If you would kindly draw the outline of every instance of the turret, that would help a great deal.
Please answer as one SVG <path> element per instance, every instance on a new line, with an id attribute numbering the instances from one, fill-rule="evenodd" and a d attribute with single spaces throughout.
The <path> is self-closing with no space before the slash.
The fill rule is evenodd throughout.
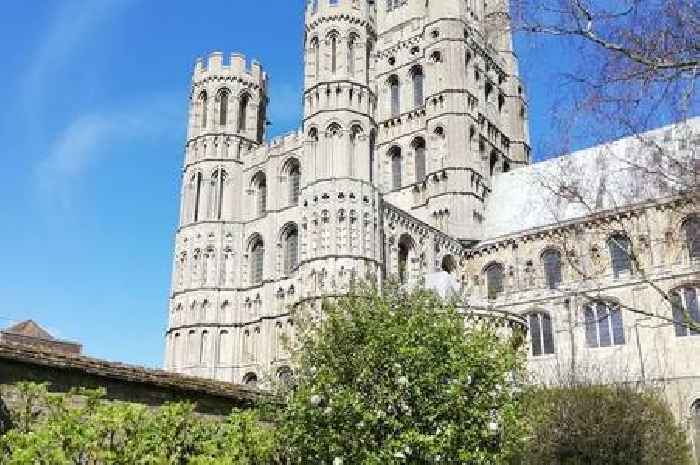
<path id="1" fill-rule="evenodd" d="M 225 62 L 223 52 L 214 52 L 205 60 L 201 58 L 197 60 L 193 74 L 189 131 L 190 138 L 211 134 L 228 134 L 238 136 L 246 142 L 257 145 L 263 143 L 266 118 L 267 96 L 267 76 L 258 62 L 254 60 L 248 64 L 244 55 L 234 53 Z"/>

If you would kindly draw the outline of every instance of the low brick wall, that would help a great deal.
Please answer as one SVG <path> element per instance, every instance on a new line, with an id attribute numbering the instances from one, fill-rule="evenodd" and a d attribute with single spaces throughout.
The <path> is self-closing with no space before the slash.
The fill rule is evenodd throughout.
<path id="1" fill-rule="evenodd" d="M 233 408 L 246 409 L 266 395 L 258 390 L 233 384 L 188 377 L 159 370 L 148 369 L 81 356 L 54 352 L 16 344 L 0 344 L 0 423 L 8 421 L 2 407 L 11 407 L 16 400 L 14 384 L 21 382 L 50 383 L 49 392 L 65 393 L 74 388 L 105 388 L 107 399 L 156 407 L 167 403 L 188 401 L 196 404 L 197 413 L 221 417 L 227 416 Z"/>

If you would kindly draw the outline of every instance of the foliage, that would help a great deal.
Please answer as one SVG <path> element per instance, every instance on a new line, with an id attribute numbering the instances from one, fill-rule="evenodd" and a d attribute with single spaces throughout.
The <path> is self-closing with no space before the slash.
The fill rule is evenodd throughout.
<path id="1" fill-rule="evenodd" d="M 295 389 L 290 391 L 288 403 L 279 425 L 285 452 L 293 463 L 313 463 L 365 465 L 410 463 L 479 464 L 503 464 L 523 429 L 519 417 L 518 389 L 513 384 L 514 374 L 520 374 L 522 358 L 510 341 L 498 339 L 493 329 L 480 326 L 465 330 L 464 317 L 432 293 L 424 291 L 408 293 L 398 290 L 385 290 L 383 297 L 371 289 L 325 304 L 323 318 L 307 318 L 300 326 L 296 363 L 299 368 Z"/>
<path id="2" fill-rule="evenodd" d="M 129 404 L 106 402 L 101 391 L 77 390 L 65 395 L 48 395 L 47 386 L 26 383 L 17 385 L 19 405 L 12 413 L 13 428 L 0 438 L 0 465 L 30 465 L 40 464 L 61 465 L 89 463 L 162 465 L 183 464 L 206 465 L 248 465 L 269 463 L 276 448 L 275 432 L 263 424 L 255 411 L 233 412 L 226 422 L 219 422 L 196 415 L 192 404 L 171 404 L 155 409 Z"/>
<path id="3" fill-rule="evenodd" d="M 677 423 L 668 407 L 657 392 L 628 385 L 608 386 L 579 386 L 532 389 L 525 397 L 524 404 L 527 422 L 532 428 L 531 437 L 524 447 L 520 458 L 513 462 L 518 465 L 539 465 L 543 464 L 572 465 L 604 464 L 609 465 L 690 465 L 691 459 L 686 433 Z"/>

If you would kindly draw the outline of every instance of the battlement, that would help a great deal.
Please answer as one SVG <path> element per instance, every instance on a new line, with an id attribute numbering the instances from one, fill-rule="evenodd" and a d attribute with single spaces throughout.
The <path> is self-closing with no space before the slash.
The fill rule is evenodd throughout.
<path id="1" fill-rule="evenodd" d="M 305 139 L 305 135 L 301 129 L 273 138 L 261 146 L 256 150 L 256 154 L 263 158 L 270 154 L 278 154 L 287 152 L 298 149 L 302 146 Z"/>
<path id="2" fill-rule="evenodd" d="M 264 89 L 267 83 L 267 75 L 258 61 L 254 59 L 248 62 L 243 54 L 236 53 L 232 53 L 226 63 L 223 52 L 216 51 L 211 53 L 207 58 L 199 57 L 196 61 L 193 76 L 193 81 L 202 81 L 208 78 L 215 77 L 227 77 L 243 79 Z"/>

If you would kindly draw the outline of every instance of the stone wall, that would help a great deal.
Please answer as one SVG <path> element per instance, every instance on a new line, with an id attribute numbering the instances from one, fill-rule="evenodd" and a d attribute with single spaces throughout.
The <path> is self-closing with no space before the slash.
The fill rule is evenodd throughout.
<path id="1" fill-rule="evenodd" d="M 74 356 L 11 344 L 0 344 L 0 425 L 7 420 L 2 413 L 6 406 L 10 408 L 16 403 L 16 382 L 50 383 L 50 393 L 65 393 L 75 388 L 105 389 L 107 400 L 132 403 L 155 407 L 174 402 L 194 402 L 198 413 L 224 418 L 235 408 L 248 408 L 263 395 L 253 389 L 226 383 L 188 377 L 158 370 L 147 369 L 80 356 Z"/>

